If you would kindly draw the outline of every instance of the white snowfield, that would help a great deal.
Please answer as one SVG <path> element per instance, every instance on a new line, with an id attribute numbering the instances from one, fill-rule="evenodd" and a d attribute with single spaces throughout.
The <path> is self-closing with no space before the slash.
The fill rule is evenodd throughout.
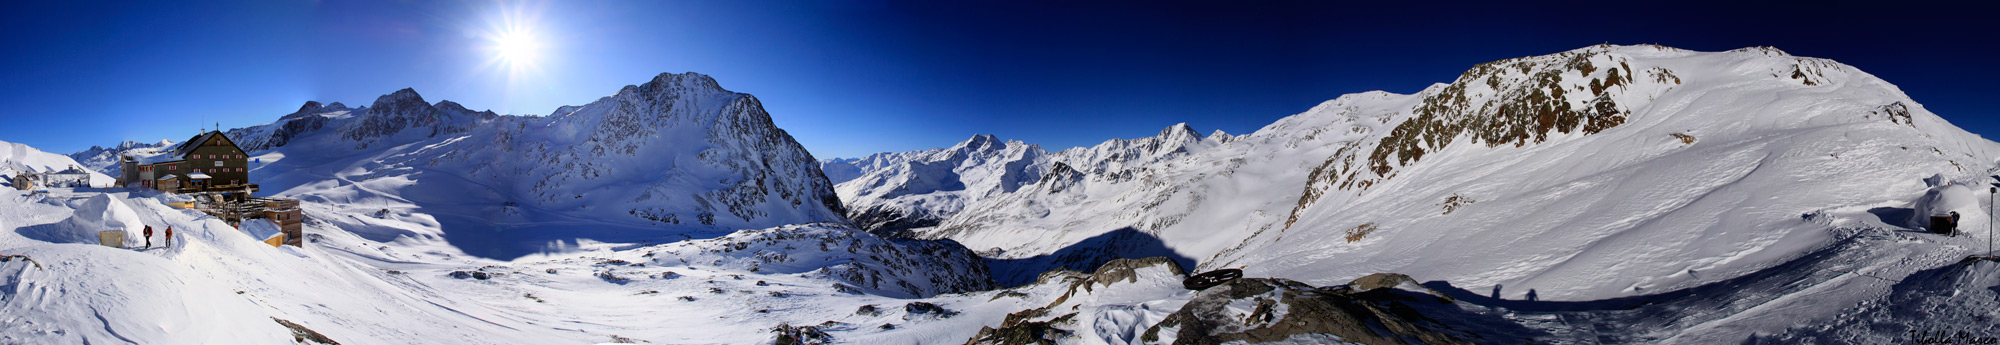
<path id="1" fill-rule="evenodd" d="M 1159 135 L 1049 153 L 1031 145 L 981 135 L 952 148 L 817 162 L 771 124 L 749 95 L 723 91 L 705 76 L 669 74 L 585 106 L 565 107 L 546 117 L 497 116 L 399 91 L 363 108 L 313 102 L 277 123 L 229 131 L 255 158 L 253 177 L 270 194 L 303 200 L 306 246 L 274 248 L 210 216 L 165 205 L 182 197 L 122 189 L 0 190 L 0 255 L 23 255 L 0 263 L 0 344 L 275 344 L 307 331 L 344 344 L 759 344 L 783 336 L 823 332 L 830 343 L 959 344 L 1009 320 L 1061 329 L 1043 335 L 1060 344 L 1142 344 L 1141 334 L 1196 297 L 1166 265 L 1139 267 L 1128 278 L 1044 271 L 1064 266 L 1087 272 L 1113 257 L 1160 256 L 1205 269 L 1243 267 L 1248 277 L 1277 277 L 1328 287 L 1376 272 L 1404 273 L 1457 300 L 1452 306 L 1520 335 L 1551 344 L 1910 343 L 1930 333 L 1967 342 L 1999 336 L 2000 266 L 1959 260 L 1985 251 L 1991 179 L 2000 145 L 1949 125 L 1888 83 L 1846 65 L 1760 48 L 1708 53 L 1651 46 L 1593 46 L 1560 54 L 1498 61 L 1412 96 L 1375 92 L 1344 95 L 1247 135 L 1203 135 L 1182 124 Z M 887 240 L 857 228 L 821 197 L 835 194 L 821 167 L 837 178 L 852 215 L 872 209 L 936 217 L 910 234 L 956 241 Z M 177 230 L 172 248 L 158 235 L 150 249 L 99 246 L 98 230 L 127 230 L 127 246 L 143 246 L 142 226 Z M 1958 212 L 1963 236 L 1922 233 L 1930 214 Z M 1229 315 L 1258 315 L 1261 305 L 1225 305 Z M 1290 343 L 1328 343 L 1339 337 L 1295 334 Z"/>
<path id="2" fill-rule="evenodd" d="M 954 239 L 977 251 L 1011 259 L 1044 256 L 1123 228 L 1145 233 L 1205 269 L 1245 266 L 1249 276 L 1291 277 L 1324 286 L 1374 272 L 1398 272 L 1484 291 L 1498 284 L 1507 298 L 1522 298 L 1532 289 L 1544 300 L 1593 300 L 1671 291 L 1738 276 L 1794 258 L 1833 241 L 1826 226 L 1804 220 L 1806 214 L 1823 213 L 1839 219 L 1875 220 L 1874 208 L 1907 208 L 1928 190 L 1922 179 L 1936 174 L 1973 188 L 1977 199 L 1986 200 L 1985 181 L 2000 145 L 1949 125 L 1885 81 L 1831 60 L 1791 56 L 1767 47 L 1708 53 L 1653 46 L 1594 46 L 1553 55 L 1500 61 L 1470 71 L 1454 84 L 1439 84 L 1412 96 L 1377 92 L 1346 95 L 1253 132 L 1172 160 L 1085 174 L 1060 192 L 1039 186 L 979 200 L 919 237 Z M 1548 106 L 1582 113 L 1580 126 L 1565 130 L 1558 114 L 1552 129 L 1537 130 L 1535 99 L 1558 91 L 1569 93 L 1568 102 Z M 1967 227 L 1986 223 L 1983 207 L 1961 211 Z M 1104 165 L 1097 160 L 1054 160 L 1072 166 Z M 1414 150 L 1377 147 L 1408 141 Z M 1613 124 L 1586 134 L 1593 121 Z"/>
<path id="3" fill-rule="evenodd" d="M 985 271 L 963 269 L 979 260 L 968 252 L 910 242 L 891 243 L 853 229 L 810 225 L 748 230 L 721 237 L 649 246 L 612 246 L 502 261 L 457 254 L 449 246 L 371 241 L 322 221 L 308 222 L 308 246 L 274 248 L 209 216 L 170 208 L 148 193 L 109 193 L 77 198 L 0 192 L 1 254 L 29 256 L 0 264 L 0 343 L 16 344 L 127 343 L 158 344 L 291 343 L 292 333 L 272 318 L 296 323 L 343 344 L 476 344 L 649 342 L 654 343 L 770 343 L 777 325 L 812 325 L 833 333 L 841 342 L 899 344 L 958 343 L 1016 311 L 1049 305 L 1070 287 L 1062 281 L 1011 290 L 937 295 L 938 291 L 984 289 Z M 1075 305 L 1088 316 L 1102 315 L 1103 337 L 1125 340 L 1172 311 L 1189 297 L 1172 271 L 1146 270 L 1145 280 L 1067 298 L 1063 310 Z M 176 228 L 176 244 L 166 248 L 163 235 L 156 235 L 151 249 L 136 248 L 144 241 L 133 234 L 129 250 L 96 245 L 96 229 L 137 224 Z M 908 310 L 912 302 L 935 303 L 951 316 Z M 387 220 L 379 224 L 420 229 L 428 225 Z M 339 217 L 318 207 L 308 209 L 313 217 Z M 865 304 L 879 314 L 855 314 Z"/>
<path id="4" fill-rule="evenodd" d="M 9 188 L 13 187 L 13 177 L 28 171 L 40 173 L 57 172 L 76 167 L 92 168 L 64 155 L 46 152 L 23 144 L 0 141 L 0 184 Z M 111 184 L 114 179 L 108 175 L 92 170 L 89 174 L 90 184 L 94 186 L 102 186 Z"/>

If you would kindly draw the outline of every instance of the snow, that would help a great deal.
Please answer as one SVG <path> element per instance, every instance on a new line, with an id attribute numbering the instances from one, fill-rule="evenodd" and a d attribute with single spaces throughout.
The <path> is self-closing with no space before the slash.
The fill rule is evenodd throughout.
<path id="1" fill-rule="evenodd" d="M 933 296 L 955 269 L 915 254 L 893 254 L 907 259 L 871 258 L 924 247 L 886 242 L 849 229 L 810 227 L 754 230 L 723 237 L 644 247 L 604 248 L 499 261 L 454 254 L 408 242 L 374 242 L 315 220 L 308 223 L 306 247 L 275 249 L 258 241 L 276 226 L 253 220 L 238 231 L 215 218 L 167 207 L 156 198 L 123 193 L 98 194 L 87 199 L 48 198 L 7 190 L 0 200 L 0 253 L 26 255 L 45 266 L 41 270 L 24 263 L 0 263 L 0 321 L 0 343 L 138 342 L 143 343 L 276 343 L 288 341 L 290 333 L 269 318 L 296 322 L 343 343 L 602 343 L 616 336 L 663 342 L 740 343 L 769 340 L 767 329 L 779 323 L 810 324 L 839 319 L 862 303 L 901 306 L 902 298 L 839 291 L 837 283 L 898 297 L 903 280 Z M 175 247 L 165 248 L 163 238 L 155 238 L 153 249 L 127 250 L 94 245 L 96 229 L 133 228 L 141 224 L 178 229 Z M 856 272 L 882 282 L 883 289 L 842 279 L 839 272 Z M 453 279 L 454 270 L 493 273 L 490 279 Z M 730 250 L 740 243 L 748 250 Z"/>
<path id="2" fill-rule="evenodd" d="M 1949 125 L 1882 80 L 1831 61 L 1755 51 L 1708 53 L 1640 46 L 1595 46 L 1555 55 L 1503 61 L 1496 65 L 1523 63 L 1531 74 L 1512 67 L 1490 71 L 1491 76 L 1438 85 L 1412 96 L 1377 92 L 1346 95 L 1253 132 L 1210 147 L 1191 146 L 1177 159 L 1110 160 L 1111 154 L 1082 154 L 1125 142 L 1117 139 L 1090 150 L 1072 148 L 1055 160 L 1083 172 L 1075 186 L 986 196 L 919 233 L 919 238 L 949 238 L 997 259 L 1030 259 L 1085 248 L 1087 240 L 1127 228 L 1155 239 L 1171 253 L 1199 262 L 1202 269 L 1244 266 L 1251 276 L 1297 277 L 1312 284 L 1331 284 L 1373 272 L 1396 272 L 1472 286 L 1507 286 L 1505 294 L 1517 299 L 1533 288 L 1546 300 L 1593 300 L 1688 288 L 1766 268 L 1833 241 L 1824 226 L 1801 221 L 1800 215 L 1858 205 L 1906 208 L 1924 192 L 1920 179 L 1936 174 L 1967 183 L 1986 175 L 2000 146 Z M 1626 112 L 1622 123 L 1593 134 L 1574 131 L 1485 146 L 1473 132 L 1443 133 L 1416 159 L 1391 150 L 1380 176 L 1369 164 L 1371 154 L 1434 96 L 1462 91 L 1471 109 L 1498 109 L 1480 102 L 1504 103 L 1537 72 L 1562 74 L 1558 88 L 1589 96 L 1592 80 L 1605 80 L 1612 69 L 1635 78 L 1602 94 Z M 1817 69 L 1812 86 L 1791 75 L 1794 67 Z M 1964 209 L 1964 224 L 1984 222 L 1984 211 Z M 1587 72 L 1569 62 L 1586 60 L 1597 66 Z M 1471 201 L 1444 211 L 1453 197 Z M 1349 231 L 1375 229 L 1350 241 Z M 1574 98 L 1568 108 L 1587 107 Z"/>
<path id="3" fill-rule="evenodd" d="M 5 183 L 11 185 L 13 176 L 27 172 L 44 173 L 61 171 L 82 165 L 68 156 L 46 152 L 23 144 L 0 141 L 0 175 L 7 177 Z M 112 184 L 115 179 L 102 173 L 91 172 L 88 176 L 90 185 L 99 186 Z"/>
<path id="4" fill-rule="evenodd" d="M 242 222 L 238 227 L 241 231 L 251 238 L 261 241 L 275 237 L 282 233 L 282 229 L 275 223 L 269 220 L 261 219 L 253 219 Z"/>
<path id="5" fill-rule="evenodd" d="M 0 254 L 32 257 L 0 263 L 0 343 L 286 343 L 292 335 L 279 318 L 349 344 L 684 343 L 767 343 L 778 325 L 815 326 L 842 343 L 959 343 L 1019 312 L 1069 332 L 1064 344 L 1127 344 L 1194 297 L 1166 265 L 1138 267 L 1130 277 L 1046 270 L 1064 267 L 1086 272 L 1118 257 L 1157 256 L 1200 270 L 1241 267 L 1249 277 L 1279 277 L 1330 287 L 1377 271 L 1407 274 L 1454 299 L 1461 312 L 1529 331 L 1552 343 L 1909 343 L 1912 333 L 1944 331 L 1990 337 L 1999 266 L 1964 257 L 1985 252 L 1991 181 L 2000 145 L 1951 126 L 1886 82 L 1846 65 L 1761 48 L 1709 53 L 1650 46 L 1592 46 L 1556 55 L 1503 61 L 1494 69 L 1408 95 L 1374 92 L 1343 95 L 1249 134 L 1200 133 L 1182 123 L 1154 135 L 1056 151 L 982 134 L 942 149 L 817 161 L 772 124 L 753 96 L 723 90 L 705 75 L 664 74 L 591 103 L 539 117 L 492 115 L 402 90 L 359 108 L 311 103 L 278 122 L 226 132 L 255 156 L 251 176 L 270 195 L 300 199 L 306 216 L 304 246 L 275 248 L 260 242 L 276 226 L 252 221 L 240 231 L 213 217 L 164 205 L 188 198 L 141 190 L 76 188 L 42 194 L 0 189 Z M 1418 122 L 1530 125 L 1487 112 L 1557 89 L 1579 96 L 1541 106 L 1602 111 L 1578 122 L 1620 120 L 1614 126 L 1496 137 L 1509 131 L 1420 132 L 1403 125 Z M 95 245 L 98 231 L 125 230 L 131 245 L 147 226 L 177 229 L 174 246 L 122 249 Z M 0 169 L 60 170 L 76 160 L 5 143 Z M 1958 211 L 1965 234 L 1949 238 L 1920 231 L 1922 214 Z M 906 235 L 951 241 L 891 240 L 857 228 L 904 222 Z M 1336 337 L 1300 335 L 1287 342 L 1331 343 Z M 1613 69 L 1631 80 L 1605 88 Z M 919 301 L 946 311 L 926 314 Z"/>

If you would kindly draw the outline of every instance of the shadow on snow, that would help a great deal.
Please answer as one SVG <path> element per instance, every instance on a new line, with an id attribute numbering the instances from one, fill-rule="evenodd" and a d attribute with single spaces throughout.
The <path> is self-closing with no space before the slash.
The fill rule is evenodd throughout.
<path id="1" fill-rule="evenodd" d="M 1196 261 L 1168 247 L 1159 238 L 1131 227 L 1125 227 L 1086 239 L 1051 253 L 1027 258 L 1007 259 L 985 259 L 997 285 L 1011 287 L 1032 283 L 1041 273 L 1058 268 L 1084 272 L 1091 272 L 1106 262 L 1116 259 L 1133 259 L 1151 257 L 1165 257 L 1176 261 L 1184 270 L 1196 267 Z"/>

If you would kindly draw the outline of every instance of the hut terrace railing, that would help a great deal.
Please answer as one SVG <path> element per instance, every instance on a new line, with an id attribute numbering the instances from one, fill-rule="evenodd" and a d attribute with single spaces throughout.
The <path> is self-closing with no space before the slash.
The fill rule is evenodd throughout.
<path id="1" fill-rule="evenodd" d="M 252 183 L 244 183 L 240 184 L 234 184 L 198 186 L 183 185 L 173 191 L 175 193 L 182 194 L 208 192 L 233 192 L 238 191 L 255 192 L 259 191 L 259 185 Z"/>

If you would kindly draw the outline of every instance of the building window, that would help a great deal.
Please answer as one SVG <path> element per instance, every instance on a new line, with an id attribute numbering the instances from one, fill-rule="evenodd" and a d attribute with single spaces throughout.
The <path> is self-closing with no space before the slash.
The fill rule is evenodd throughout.
<path id="1" fill-rule="evenodd" d="M 169 171 L 177 171 L 177 165 L 169 165 L 168 168 Z"/>

